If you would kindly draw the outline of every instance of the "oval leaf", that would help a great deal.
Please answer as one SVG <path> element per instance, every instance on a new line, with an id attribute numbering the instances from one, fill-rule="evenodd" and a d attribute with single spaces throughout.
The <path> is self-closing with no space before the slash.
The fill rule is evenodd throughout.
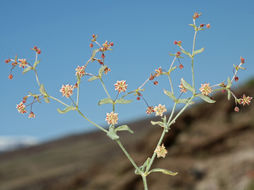
<path id="1" fill-rule="evenodd" d="M 114 102 L 117 104 L 127 104 L 132 102 L 132 100 L 128 100 L 121 98 L 119 99 L 118 99 Z"/>
<path id="2" fill-rule="evenodd" d="M 101 77 L 106 67 L 107 69 L 107 67 L 105 64 L 104 66 L 100 66 L 102 67 L 98 70 L 100 71 L 98 72 L 100 77 Z"/>
<path id="3" fill-rule="evenodd" d="M 113 104 L 114 103 L 112 99 L 110 98 L 106 98 L 101 100 L 98 102 L 98 105 L 107 104 Z"/>
<path id="4" fill-rule="evenodd" d="M 40 62 L 39 60 L 35 62 L 33 66 L 33 69 L 35 69 Z"/>
<path id="5" fill-rule="evenodd" d="M 76 110 L 76 107 L 70 106 L 68 107 L 67 107 L 63 110 L 62 110 L 58 108 L 57 107 L 57 111 L 61 114 L 67 113 L 67 112 L 71 111 Z"/>
<path id="6" fill-rule="evenodd" d="M 195 94 L 195 89 L 182 78 L 181 81 L 181 82 L 184 87 L 185 88 L 190 91 L 194 94 Z"/>
<path id="7" fill-rule="evenodd" d="M 149 174 L 154 172 L 158 172 L 168 175 L 174 176 L 178 174 L 177 172 L 173 172 L 169 170 L 158 168 L 154 168 L 156 169 L 152 169 L 149 173 Z"/>
<path id="8" fill-rule="evenodd" d="M 191 54 L 188 52 L 182 49 L 181 50 L 183 54 L 184 52 L 184 54 L 190 56 L 188 57 L 192 58 Z"/>
<path id="9" fill-rule="evenodd" d="M 45 89 L 43 84 L 41 84 L 40 86 L 40 90 L 39 88 L 41 94 L 45 96 L 49 96 L 48 95 Z"/>
<path id="10" fill-rule="evenodd" d="M 163 91 L 165 95 L 166 95 L 174 101 L 176 100 L 176 99 L 172 92 L 169 91 L 164 89 Z"/>
<path id="11" fill-rule="evenodd" d="M 24 74 L 29 71 L 33 69 L 33 68 L 29 66 L 30 67 L 26 67 L 23 71 L 22 73 Z"/>
<path id="12" fill-rule="evenodd" d="M 129 131 L 132 135 L 134 132 L 126 125 L 122 125 L 118 127 L 114 130 L 117 131 Z"/>
<path id="13" fill-rule="evenodd" d="M 116 133 L 114 129 L 115 128 L 109 128 L 109 131 L 107 132 L 107 136 L 111 138 L 112 140 L 116 140 L 120 138 L 119 137 Z"/>
<path id="14" fill-rule="evenodd" d="M 87 80 L 90 81 L 88 82 L 95 80 L 99 78 L 98 76 L 93 76 Z"/>
<path id="15" fill-rule="evenodd" d="M 216 101 L 211 99 L 211 98 L 202 94 L 200 94 L 196 95 L 205 101 L 209 103 L 215 103 Z"/>
<path id="16" fill-rule="evenodd" d="M 196 50 L 194 51 L 194 55 L 201 53 L 204 51 L 204 48 L 200 48 L 202 49 Z"/>

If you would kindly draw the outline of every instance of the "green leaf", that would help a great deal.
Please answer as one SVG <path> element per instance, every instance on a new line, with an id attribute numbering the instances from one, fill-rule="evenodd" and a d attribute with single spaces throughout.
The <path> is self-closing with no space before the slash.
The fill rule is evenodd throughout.
<path id="1" fill-rule="evenodd" d="M 40 62 L 39 60 L 35 62 L 33 66 L 33 69 L 35 69 Z"/>
<path id="2" fill-rule="evenodd" d="M 106 98 L 101 100 L 98 102 L 98 105 L 107 104 L 113 104 L 114 103 L 112 99 L 110 98 Z"/>
<path id="3" fill-rule="evenodd" d="M 151 121 L 151 124 L 154 125 L 158 125 L 162 127 L 164 127 L 164 123 L 160 121 Z"/>
<path id="4" fill-rule="evenodd" d="M 114 102 L 117 104 L 127 104 L 132 102 L 134 100 L 128 100 L 121 98 L 119 99 L 118 99 Z"/>
<path id="5" fill-rule="evenodd" d="M 29 71 L 33 69 L 34 68 L 29 66 L 25 68 L 22 73 L 24 74 Z"/>
<path id="6" fill-rule="evenodd" d="M 93 59 L 96 55 L 96 53 L 100 50 L 98 49 L 94 49 L 92 53 L 92 55 L 90 59 Z"/>
<path id="7" fill-rule="evenodd" d="M 39 89 L 42 95 L 47 96 L 48 96 L 48 95 L 45 89 L 43 84 L 41 84 L 40 87 L 40 89 Z"/>
<path id="8" fill-rule="evenodd" d="M 227 80 L 227 84 L 226 88 L 229 88 L 227 89 L 231 88 L 232 84 L 231 80 L 228 76 Z"/>
<path id="9" fill-rule="evenodd" d="M 114 130 L 117 132 L 118 131 L 129 131 L 131 134 L 135 133 L 126 125 L 122 125 L 118 127 Z"/>
<path id="10" fill-rule="evenodd" d="M 195 50 L 193 54 L 195 55 L 203 52 L 204 50 L 204 48 L 202 48 L 198 50 Z"/>
<path id="11" fill-rule="evenodd" d="M 172 92 L 171 92 L 167 90 L 163 89 L 164 94 L 166 95 L 174 101 L 176 100 L 176 99 Z"/>
<path id="12" fill-rule="evenodd" d="M 184 54 L 190 56 L 188 57 L 192 58 L 192 55 L 188 52 L 182 49 L 181 50 L 183 54 L 184 52 Z"/>
<path id="13" fill-rule="evenodd" d="M 158 168 L 156 168 L 151 170 L 150 169 L 149 174 L 152 173 L 156 172 L 160 172 L 164 174 L 174 176 L 178 174 L 177 172 L 173 172 L 169 170 Z"/>
<path id="14" fill-rule="evenodd" d="M 119 137 L 116 133 L 114 129 L 115 128 L 110 127 L 108 133 L 107 131 L 107 136 L 109 136 L 112 140 L 116 140 L 120 138 Z"/>
<path id="15" fill-rule="evenodd" d="M 67 107 L 63 110 L 62 110 L 58 108 L 57 107 L 57 111 L 61 114 L 67 113 L 67 112 L 71 111 L 76 110 L 76 107 L 70 106 Z"/>
<path id="16" fill-rule="evenodd" d="M 181 82 L 184 87 L 185 88 L 190 91 L 194 94 L 195 94 L 195 89 L 182 78 L 181 81 Z"/>
<path id="17" fill-rule="evenodd" d="M 177 98 L 176 103 L 181 103 L 185 104 L 188 103 L 189 99 L 178 99 Z"/>
<path id="18" fill-rule="evenodd" d="M 102 67 L 100 68 L 98 74 L 99 72 L 99 78 L 100 76 L 101 78 L 104 71 L 106 67 L 107 69 L 107 66 L 105 64 L 104 66 L 100 66 Z"/>
<path id="19" fill-rule="evenodd" d="M 216 101 L 211 99 L 211 98 L 202 94 L 200 94 L 196 95 L 205 101 L 209 103 L 215 103 Z"/>
<path id="20" fill-rule="evenodd" d="M 90 82 L 94 80 L 99 79 L 99 77 L 97 76 L 93 76 L 89 78 L 88 81 Z"/>

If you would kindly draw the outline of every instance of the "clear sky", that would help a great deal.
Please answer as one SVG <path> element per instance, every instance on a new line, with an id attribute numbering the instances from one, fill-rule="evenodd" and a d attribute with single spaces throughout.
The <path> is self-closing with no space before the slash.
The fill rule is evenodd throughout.
<path id="1" fill-rule="evenodd" d="M 98 41 L 103 43 L 106 39 L 114 42 L 113 51 L 106 54 L 106 64 L 112 69 L 105 79 L 106 86 L 110 89 L 112 96 L 116 95 L 112 85 L 118 80 L 127 80 L 129 90 L 136 89 L 157 67 L 168 68 L 172 60 L 169 54 L 178 51 L 173 40 L 183 40 L 183 46 L 188 50 L 192 49 L 193 29 L 187 25 L 192 23 L 192 16 L 194 12 L 203 12 L 198 23 L 211 23 L 211 29 L 199 32 L 197 39 L 197 48 L 205 47 L 205 51 L 197 57 L 195 65 L 196 86 L 200 87 L 200 83 L 209 82 L 213 84 L 226 80 L 227 76 L 232 76 L 233 64 L 238 64 L 241 56 L 245 57 L 247 70 L 239 74 L 240 82 L 246 80 L 254 75 L 254 0 L 233 0 L 227 1 L 215 0 L 211 1 L 197 0 L 184 0 L 180 1 L 172 0 L 145 1 L 137 0 L 121 1 L 117 0 L 97 1 L 89 1 L 45 0 L 41 1 L 27 0 L 0 0 L 0 58 L 1 64 L 0 75 L 1 87 L 0 136 L 31 136 L 42 140 L 46 140 L 74 133 L 82 132 L 94 129 L 91 125 L 81 118 L 77 113 L 72 112 L 62 115 L 55 110 L 64 107 L 55 102 L 38 104 L 34 105 L 33 110 L 36 115 L 36 119 L 28 119 L 26 115 L 22 115 L 17 112 L 16 106 L 29 91 L 37 92 L 35 78 L 32 72 L 22 75 L 21 69 L 15 68 L 13 81 L 8 79 L 10 66 L 4 63 L 5 59 L 17 55 L 21 58 L 27 58 L 28 62 L 33 62 L 35 53 L 30 50 L 35 45 L 41 48 L 42 52 L 39 58 L 41 62 L 38 66 L 38 73 L 41 81 L 45 86 L 49 94 L 68 102 L 68 100 L 61 97 L 60 89 L 62 84 L 73 84 L 75 80 L 75 68 L 84 64 L 91 55 L 90 40 L 93 33 L 98 34 Z M 80 109 L 92 120 L 102 125 L 106 125 L 104 113 L 112 111 L 110 106 L 97 106 L 97 101 L 107 96 L 98 81 L 89 82 L 83 81 L 81 87 Z M 134 102 L 128 105 L 117 106 L 120 122 L 129 121 L 146 116 L 144 102 L 135 100 L 135 97 L 130 97 Z M 167 104 L 170 109 L 171 103 L 162 92 L 162 88 L 170 89 L 166 79 L 160 78 L 158 86 L 149 84 L 144 95 L 151 105 Z M 176 71 L 173 77 L 175 89 L 179 85 L 179 81 L 182 76 L 187 80 L 191 80 L 190 67 L 190 61 L 186 56 L 182 61 L 185 69 Z M 94 63 L 89 66 L 92 72 L 98 69 L 98 64 Z"/>

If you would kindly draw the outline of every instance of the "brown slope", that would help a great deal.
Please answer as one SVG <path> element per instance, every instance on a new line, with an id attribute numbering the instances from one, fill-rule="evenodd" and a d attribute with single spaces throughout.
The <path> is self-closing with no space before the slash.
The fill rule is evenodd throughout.
<path id="1" fill-rule="evenodd" d="M 166 176 L 159 174 L 153 174 L 149 176 L 148 181 L 151 190 L 161 189 L 162 190 L 172 189 L 177 190 L 189 190 L 193 189 L 202 190 L 225 190 L 254 190 L 251 186 L 254 180 L 254 106 L 246 107 L 239 113 L 233 112 L 233 103 L 226 101 L 224 96 L 216 95 L 217 104 L 198 104 L 185 112 L 172 128 L 165 138 L 164 143 L 168 150 L 168 156 L 164 159 L 158 159 L 155 163 L 155 167 L 167 168 L 179 172 L 179 176 L 173 177 Z M 100 132 L 92 132 L 94 133 L 73 136 L 35 147 L 9 153 L 0 156 L 0 190 L 79 190 L 83 189 L 94 190 L 142 190 L 142 183 L 139 177 L 133 173 L 133 168 L 116 145 Z M 150 125 L 150 119 L 130 123 L 129 126 L 135 131 L 135 135 L 125 134 L 122 138 L 125 145 L 139 165 L 144 161 L 145 157 L 150 156 L 152 152 L 161 132 L 160 128 Z M 244 86 L 240 91 L 254 97 L 253 82 Z"/>

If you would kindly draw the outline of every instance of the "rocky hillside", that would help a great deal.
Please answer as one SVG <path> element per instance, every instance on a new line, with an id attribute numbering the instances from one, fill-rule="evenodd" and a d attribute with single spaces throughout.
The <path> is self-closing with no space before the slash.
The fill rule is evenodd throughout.
<path id="1" fill-rule="evenodd" d="M 156 159 L 154 167 L 168 168 L 179 173 L 176 177 L 172 177 L 157 173 L 149 175 L 148 182 L 151 190 L 233 190 L 254 190 L 254 105 L 242 108 L 238 114 L 233 111 L 233 101 L 227 102 L 225 95 L 220 94 L 216 95 L 217 104 L 211 104 L 203 103 L 195 105 L 179 118 L 165 138 L 164 143 L 168 151 L 166 159 Z M 143 190 L 141 178 L 133 173 L 133 168 L 115 143 L 111 141 L 100 132 L 95 132 L 88 134 L 82 134 L 61 139 L 41 145 L 0 155 L 0 190 Z M 142 164 L 147 156 L 150 156 L 159 137 L 162 129 L 151 125 L 149 119 L 144 119 L 127 124 L 135 131 L 135 135 L 123 134 L 123 143 L 138 164 Z M 254 97 L 254 81 L 250 81 L 247 85 L 238 91 Z"/>

